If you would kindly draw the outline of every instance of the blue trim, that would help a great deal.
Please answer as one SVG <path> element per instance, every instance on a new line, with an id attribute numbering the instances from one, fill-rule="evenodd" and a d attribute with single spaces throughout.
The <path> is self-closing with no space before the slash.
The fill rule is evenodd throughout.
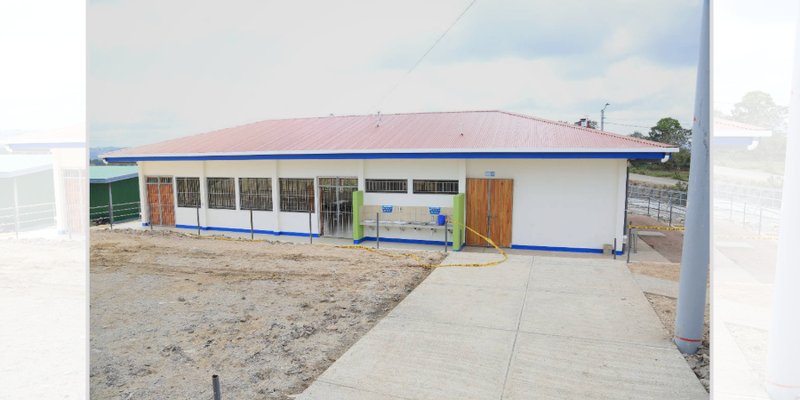
<path id="1" fill-rule="evenodd" d="M 142 226 L 145 227 L 149 226 L 150 224 L 147 222 L 142 222 Z"/>
<path id="2" fill-rule="evenodd" d="M 380 237 L 381 242 L 403 243 L 412 244 L 437 245 L 441 246 L 444 245 L 444 241 L 423 240 L 415 239 L 389 238 Z M 361 239 L 355 239 L 353 244 L 359 244 L 365 241 L 376 241 L 376 237 L 365 237 Z M 448 240 L 447 245 L 452 247 L 452 242 Z"/>
<path id="3" fill-rule="evenodd" d="M 262 230 L 254 229 L 252 233 L 261 234 L 267 234 L 277 236 L 293 236 L 308 237 L 309 233 L 295 232 L 287 232 L 283 231 L 277 232 L 270 230 Z M 221 231 L 226 232 L 249 233 L 251 229 L 218 227 L 202 227 L 201 225 L 200 230 L 205 231 Z M 176 224 L 174 228 L 198 230 L 198 226 L 194 225 L 188 225 Z M 319 237 L 319 234 L 315 233 L 314 232 L 313 237 Z"/>
<path id="4" fill-rule="evenodd" d="M 470 159 L 480 158 L 499 159 L 661 159 L 670 153 L 662 152 L 648 152 L 644 153 L 628 152 L 450 152 L 448 153 L 346 153 L 324 154 L 285 154 L 219 155 L 197 156 L 158 156 L 104 157 L 105 161 L 112 162 L 162 161 L 231 160 L 271 160 L 346 159 L 459 159 L 463 158 Z"/>
<path id="5" fill-rule="evenodd" d="M 546 246 L 528 245 L 524 245 L 512 244 L 510 249 L 528 250 L 547 251 L 566 252 L 589 253 L 603 254 L 603 249 L 572 247 Z M 616 251 L 616 255 L 623 255 L 623 251 Z"/>

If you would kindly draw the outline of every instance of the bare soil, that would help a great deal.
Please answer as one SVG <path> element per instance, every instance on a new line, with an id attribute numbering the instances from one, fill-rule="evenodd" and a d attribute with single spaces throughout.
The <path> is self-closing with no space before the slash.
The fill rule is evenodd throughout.
<path id="1" fill-rule="evenodd" d="M 393 258 L 359 250 L 336 248 L 331 246 L 226 240 L 197 239 L 162 231 L 113 231 L 93 229 L 91 236 L 90 377 L 92 398 L 115 399 L 212 398 L 211 375 L 219 374 L 224 398 L 256 398 L 287 399 L 303 390 L 426 277 L 431 270 L 414 266 L 416 262 L 407 258 Z M 443 253 L 417 252 L 424 259 L 436 264 L 443 259 Z"/>
<path id="2" fill-rule="evenodd" d="M 666 236 L 661 237 L 655 236 L 640 236 L 641 239 L 668 260 L 678 264 L 681 260 L 683 241 L 683 231 L 674 230 L 657 231 L 662 233 Z M 668 224 L 651 217 L 633 214 L 628 214 L 628 220 L 630 224 L 637 226 L 659 226 L 668 227 Z"/>
<path id="3" fill-rule="evenodd" d="M 649 262 L 632 262 L 627 264 L 629 269 L 632 273 L 649 276 L 670 281 L 679 282 L 680 272 L 680 263 Z"/>

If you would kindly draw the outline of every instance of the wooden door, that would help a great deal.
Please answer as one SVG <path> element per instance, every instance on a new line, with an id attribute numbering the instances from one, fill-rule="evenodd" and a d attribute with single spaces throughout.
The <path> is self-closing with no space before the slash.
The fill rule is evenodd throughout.
<path id="1" fill-rule="evenodd" d="M 483 235 L 487 235 L 488 231 L 488 179 L 483 179 L 467 178 L 466 199 L 466 225 L 476 231 Z M 484 239 L 468 229 L 466 231 L 466 244 L 474 246 L 483 246 L 487 245 Z"/>
<path id="2" fill-rule="evenodd" d="M 466 196 L 466 224 L 479 233 L 490 238 L 500 247 L 511 247 L 511 242 L 513 195 L 513 179 L 488 179 L 468 178 Z M 466 238 L 467 245 L 482 246 L 488 246 L 487 241 L 467 229 Z"/>
<path id="3" fill-rule="evenodd" d="M 173 186 L 171 177 L 146 177 L 147 197 L 148 207 L 150 219 L 150 224 L 157 225 L 173 226 L 175 224 L 174 203 Z"/>
<path id="4" fill-rule="evenodd" d="M 172 179 L 170 178 L 161 178 L 162 181 L 159 186 L 160 196 L 160 205 L 162 210 L 161 215 L 161 225 L 168 226 L 175 226 L 175 220 L 174 197 Z"/>
<path id="5" fill-rule="evenodd" d="M 490 201 L 489 230 L 489 236 L 499 247 L 511 247 L 512 218 L 513 200 L 513 180 L 509 179 L 494 179 L 489 182 Z"/>
<path id="6" fill-rule="evenodd" d="M 146 177 L 147 186 L 147 198 L 149 214 L 149 223 L 152 225 L 161 225 L 161 217 L 160 219 L 161 211 L 160 203 L 159 184 L 159 177 Z"/>

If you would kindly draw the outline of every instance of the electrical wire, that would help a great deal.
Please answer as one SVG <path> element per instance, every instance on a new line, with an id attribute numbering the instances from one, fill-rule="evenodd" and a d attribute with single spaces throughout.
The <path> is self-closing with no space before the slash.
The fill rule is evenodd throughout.
<path id="1" fill-rule="evenodd" d="M 478 0 L 472 0 L 470 3 L 447 28 L 425 52 L 416 62 L 411 68 L 407 70 L 403 76 L 399 78 L 391 88 L 380 99 L 369 111 L 370 112 L 378 109 L 383 103 L 394 91 L 410 73 L 414 71 L 417 67 L 426 57 L 462 18 L 477 1 Z"/>

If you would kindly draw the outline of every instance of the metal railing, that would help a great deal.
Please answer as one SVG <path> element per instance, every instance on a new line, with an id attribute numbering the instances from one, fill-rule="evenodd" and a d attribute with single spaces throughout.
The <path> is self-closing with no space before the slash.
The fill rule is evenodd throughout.
<path id="1" fill-rule="evenodd" d="M 737 224 L 760 235 L 777 235 L 780 223 L 781 193 L 778 189 L 744 185 L 724 184 L 715 184 L 713 205 L 714 209 L 714 219 L 719 220 L 727 220 Z"/>
<path id="2" fill-rule="evenodd" d="M 20 231 L 36 228 L 40 228 L 55 225 L 56 221 L 55 202 L 42 203 L 25 205 L 20 205 L 16 207 L 10 207 L 0 208 L 0 232 L 14 232 L 18 235 Z"/>
<path id="3" fill-rule="evenodd" d="M 140 206 L 140 202 L 136 201 L 137 202 L 114 203 L 107 205 L 93 206 L 89 208 L 89 219 L 93 225 L 111 224 L 112 228 L 114 223 L 128 221 L 140 218 L 141 213 Z"/>
<path id="4" fill-rule="evenodd" d="M 662 189 L 637 185 L 629 185 L 627 211 L 634 214 L 645 215 L 656 218 L 657 220 L 665 222 L 670 226 L 683 225 L 686 215 L 687 193 L 682 191 L 666 189 Z"/>

